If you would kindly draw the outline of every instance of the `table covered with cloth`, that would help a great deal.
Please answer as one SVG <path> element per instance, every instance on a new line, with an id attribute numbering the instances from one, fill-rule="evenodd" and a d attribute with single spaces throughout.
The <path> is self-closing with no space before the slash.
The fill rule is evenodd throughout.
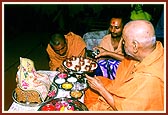
<path id="1" fill-rule="evenodd" d="M 8 111 L 16 111 L 14 112 L 21 111 L 37 111 L 40 107 L 40 105 L 38 106 L 33 107 L 21 105 L 15 102 L 13 102 L 10 107 Z M 44 73 L 48 75 L 51 81 L 53 81 L 55 76 L 60 72 L 56 71 L 52 71 L 40 70 L 36 72 L 40 73 Z M 65 97 L 70 98 L 70 91 L 66 91 L 62 89 L 59 89 L 58 87 L 58 92 L 56 97 L 55 98 Z M 84 94 L 79 101 L 83 103 L 84 101 Z"/>

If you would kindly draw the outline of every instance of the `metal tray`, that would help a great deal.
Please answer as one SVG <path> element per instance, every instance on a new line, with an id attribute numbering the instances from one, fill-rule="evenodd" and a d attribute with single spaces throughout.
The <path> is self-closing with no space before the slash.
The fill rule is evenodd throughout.
<path id="1" fill-rule="evenodd" d="M 23 102 L 18 102 L 16 96 L 17 98 L 17 95 L 14 89 L 13 93 L 12 91 L 12 98 L 14 101 L 15 102 L 23 106 L 25 106 L 34 107 L 39 106 L 44 103 L 51 100 L 55 97 L 56 97 L 58 93 L 58 89 L 56 84 L 52 83 L 50 87 L 50 91 L 49 92 L 48 95 L 50 94 L 49 93 L 50 93 L 55 90 L 55 95 L 51 97 L 50 96 L 45 97 L 47 98 L 44 100 L 45 101 L 39 104 L 37 103 Z"/>
<path id="2" fill-rule="evenodd" d="M 96 64 L 96 67 L 90 69 L 92 70 L 88 71 L 83 70 L 77 71 L 73 68 L 67 67 L 66 64 L 66 60 L 64 60 L 62 64 L 63 64 L 63 65 L 69 72 L 73 72 L 74 73 L 79 74 L 92 73 L 98 66 L 97 62 L 89 58 L 84 58 L 84 60 L 89 60 Z M 76 62 L 77 60 L 76 64 L 77 62 L 78 64 L 79 58 L 79 57 L 75 57 L 77 58 Z M 72 62 L 75 63 L 73 60 Z"/>
<path id="3" fill-rule="evenodd" d="M 61 104 L 63 102 L 69 103 L 67 104 L 74 107 L 74 111 L 88 111 L 88 108 L 81 102 L 77 100 L 73 100 L 72 98 L 68 98 L 62 97 L 63 98 L 58 98 L 54 99 L 42 104 L 38 110 L 38 111 L 42 111 L 42 108 L 48 104 L 50 104 L 54 106 L 55 106 L 55 111 L 62 111 L 57 109 L 60 109 L 56 107 L 56 104 Z"/>

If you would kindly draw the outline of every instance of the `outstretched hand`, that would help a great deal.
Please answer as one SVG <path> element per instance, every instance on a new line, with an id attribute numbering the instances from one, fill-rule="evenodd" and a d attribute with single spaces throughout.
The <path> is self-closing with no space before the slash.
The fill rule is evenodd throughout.
<path id="1" fill-rule="evenodd" d="M 99 54 L 94 57 L 97 58 L 104 56 L 107 56 L 109 51 L 103 48 L 104 47 L 97 47 L 99 46 L 95 47 L 94 46 L 93 50 L 99 50 L 101 52 Z"/>

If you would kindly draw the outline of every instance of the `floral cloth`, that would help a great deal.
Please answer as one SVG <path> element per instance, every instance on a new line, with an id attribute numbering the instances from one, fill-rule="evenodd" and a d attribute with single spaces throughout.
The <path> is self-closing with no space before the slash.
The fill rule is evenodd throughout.
<path id="1" fill-rule="evenodd" d="M 36 72 L 33 61 L 29 59 L 20 57 L 20 66 L 18 71 L 17 74 L 16 80 L 17 84 L 21 89 L 26 91 L 31 90 L 36 90 L 40 95 L 43 102 L 45 98 L 46 98 L 49 91 L 49 90 L 51 83 L 50 79 L 49 79 L 48 75 L 44 74 L 40 74 Z"/>

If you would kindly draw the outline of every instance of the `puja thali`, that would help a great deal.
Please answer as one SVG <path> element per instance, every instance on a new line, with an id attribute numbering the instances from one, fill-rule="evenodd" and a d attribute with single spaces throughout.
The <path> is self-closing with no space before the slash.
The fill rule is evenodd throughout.
<path id="1" fill-rule="evenodd" d="M 39 111 L 88 111 L 88 108 L 81 102 L 77 100 L 74 100 L 70 98 L 61 97 L 63 98 L 58 98 L 54 99 L 42 104 L 38 110 Z"/>
<path id="2" fill-rule="evenodd" d="M 85 77 L 82 77 L 82 75 L 78 75 L 65 73 L 60 73 L 59 75 L 58 73 L 57 77 L 56 75 L 53 81 L 53 83 L 57 84 L 57 85 L 59 89 L 63 89 L 68 91 L 75 90 L 84 90 L 86 89 L 88 84 L 87 85 L 87 81 Z M 61 74 L 63 74 L 64 76 L 65 77 L 60 77 L 60 75 L 62 76 Z M 68 74 L 66 75 L 64 74 Z"/>
<path id="3" fill-rule="evenodd" d="M 34 107 L 39 106 L 44 103 L 50 100 L 51 100 L 57 95 L 58 91 L 57 85 L 54 83 L 52 83 L 50 87 L 50 89 L 48 93 L 46 98 L 45 99 L 42 103 L 36 103 L 30 102 L 32 103 L 28 102 L 21 102 L 17 101 L 17 95 L 15 91 L 15 89 L 12 93 L 12 98 L 14 101 L 15 102 L 23 106 L 25 106 Z"/>
<path id="4" fill-rule="evenodd" d="M 70 57 L 72 58 L 67 58 L 67 59 L 63 61 L 63 65 L 68 71 L 72 71 L 74 73 L 80 74 L 84 73 L 88 73 L 92 72 L 98 67 L 97 62 L 96 63 L 93 59 L 81 57 Z"/>

